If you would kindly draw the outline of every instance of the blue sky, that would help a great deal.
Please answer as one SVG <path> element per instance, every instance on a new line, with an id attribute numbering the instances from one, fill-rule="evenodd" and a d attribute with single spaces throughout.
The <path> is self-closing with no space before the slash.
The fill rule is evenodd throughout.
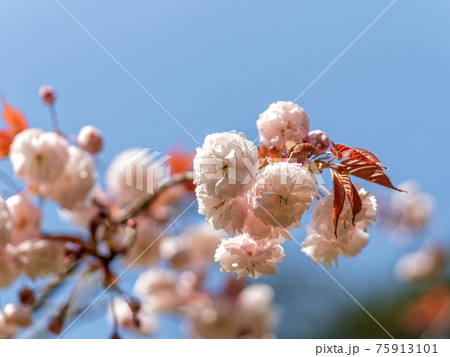
<path id="1" fill-rule="evenodd" d="M 111 0 L 74 1 L 61 0 L 61 4 L 201 143 L 208 133 L 237 129 L 252 139 L 257 138 L 256 119 L 273 101 L 294 100 L 392 1 L 323 0 L 309 1 L 264 0 L 236 1 L 125 1 Z M 432 230 L 435 235 L 444 236 L 449 229 L 449 195 L 447 189 L 449 170 L 445 160 L 448 148 L 450 107 L 448 98 L 450 86 L 450 28 L 448 24 L 450 5 L 448 1 L 399 0 L 297 101 L 311 117 L 311 128 L 326 131 L 335 142 L 367 148 L 375 152 L 390 169 L 389 174 L 394 184 L 415 177 L 435 197 L 438 209 Z M 76 133 L 86 123 L 100 127 L 106 138 L 106 147 L 99 160 L 103 167 L 120 151 L 129 147 L 144 146 L 164 152 L 177 143 L 192 150 L 198 145 L 53 1 L 3 0 L 0 4 L 0 90 L 11 104 L 24 110 L 32 126 L 50 128 L 47 110 L 39 101 L 37 90 L 43 83 L 55 86 L 59 95 L 57 107 L 64 132 Z M 342 262 L 342 268 L 332 270 L 338 279 L 361 297 L 370 293 L 360 285 L 369 278 L 380 285 L 392 280 L 392 266 L 401 251 L 389 244 L 383 235 L 374 233 L 370 244 L 358 258 Z M 346 299 L 335 285 L 292 244 L 280 273 L 299 275 L 304 270 L 322 280 L 325 289 Z M 304 230 L 299 230 L 296 237 L 302 241 Z M 46 224 L 56 224 L 51 217 Z"/>

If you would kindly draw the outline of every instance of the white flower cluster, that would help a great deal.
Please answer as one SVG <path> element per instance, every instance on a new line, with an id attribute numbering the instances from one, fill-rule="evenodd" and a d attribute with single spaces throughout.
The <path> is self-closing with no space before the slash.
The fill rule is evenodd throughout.
<path id="1" fill-rule="evenodd" d="M 43 132 L 39 129 L 27 129 L 16 136 L 11 146 L 9 157 L 15 174 L 26 182 L 28 187 L 37 189 L 42 196 L 57 202 L 64 208 L 72 208 L 78 203 L 84 200 L 91 190 L 97 177 L 94 161 L 89 153 L 75 146 L 71 146 L 63 136 L 54 132 Z"/>
<path id="2" fill-rule="evenodd" d="M 362 210 L 357 214 L 353 224 L 352 219 L 352 210 L 347 198 L 340 216 L 337 228 L 337 234 L 334 233 L 334 225 L 332 217 L 333 205 L 333 195 L 325 197 L 318 201 L 313 211 L 313 216 L 311 224 L 307 229 L 308 234 L 305 240 L 302 244 L 302 251 L 311 257 L 316 263 L 323 262 L 327 267 L 331 267 L 333 261 L 337 262 L 338 256 L 353 257 L 357 255 L 368 243 L 369 235 L 366 230 L 376 218 L 376 213 L 377 203 L 375 197 L 360 187 L 358 190 L 362 203 Z"/>
<path id="3" fill-rule="evenodd" d="M 41 210 L 33 204 L 33 194 L 37 193 L 42 197 L 57 202 L 63 209 L 72 210 L 82 205 L 92 190 L 97 174 L 94 162 L 90 154 L 86 151 L 69 143 L 64 136 L 55 132 L 44 132 L 39 129 L 26 129 L 15 136 L 10 148 L 9 157 L 14 171 L 17 176 L 25 181 L 27 189 L 20 193 L 9 197 L 6 202 L 0 199 L 0 287 L 9 286 L 20 274 L 25 274 L 33 279 L 40 278 L 52 273 L 58 273 L 64 265 L 64 244 L 48 240 L 41 240 Z"/>
<path id="4" fill-rule="evenodd" d="M 50 274 L 59 272 L 64 263 L 64 248 L 62 244 L 50 241 L 40 240 L 40 227 L 41 215 L 40 211 L 32 202 L 30 198 L 27 194 L 22 193 L 12 196 L 5 202 L 0 198 L 0 228 L 2 232 L 0 243 L 0 287 L 6 287 L 13 283 L 21 274 L 25 274 L 33 279 L 45 277 Z"/>
<path id="5" fill-rule="evenodd" d="M 286 159 L 286 140 L 298 143 L 307 143 L 310 139 L 317 148 L 316 156 L 328 150 L 329 142 L 327 134 L 317 131 L 309 133 L 309 118 L 301 107 L 290 102 L 278 102 L 273 104 L 261 115 L 257 122 L 261 143 L 267 149 L 274 149 L 285 154 L 277 159 L 266 160 L 258 157 L 258 148 L 241 133 L 234 131 L 208 135 L 202 147 L 197 149 L 197 154 L 194 160 L 194 180 L 200 213 L 206 216 L 207 221 L 217 230 L 222 229 L 232 237 L 222 241 L 214 256 L 226 273 L 236 272 L 239 278 L 250 275 L 256 278 L 262 274 L 276 274 L 276 263 L 283 261 L 284 251 L 281 245 L 285 238 L 290 238 L 290 231 L 300 226 L 303 213 L 309 209 L 317 191 L 315 178 L 305 165 Z"/>
<path id="6" fill-rule="evenodd" d="M 141 333 L 148 334 L 152 332 L 148 327 L 157 312 L 170 313 L 181 313 L 184 317 L 185 325 L 190 327 L 190 333 L 193 337 L 204 338 L 268 338 L 273 337 L 273 329 L 276 323 L 277 312 L 273 304 L 274 292 L 270 286 L 262 284 L 238 287 L 237 291 L 226 291 L 218 295 L 207 293 L 201 286 L 200 276 L 190 271 L 183 271 L 177 274 L 174 270 L 165 270 L 153 268 L 141 274 L 136 282 L 134 290 L 141 302 L 141 307 L 139 319 L 147 322 L 139 329 Z M 130 310 L 127 309 L 128 318 L 124 319 L 124 327 L 130 328 Z"/>

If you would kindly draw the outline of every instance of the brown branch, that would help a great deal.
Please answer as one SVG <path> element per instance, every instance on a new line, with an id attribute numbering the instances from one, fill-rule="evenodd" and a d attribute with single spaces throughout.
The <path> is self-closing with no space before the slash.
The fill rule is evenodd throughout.
<path id="1" fill-rule="evenodd" d="M 188 172 L 160 187 L 158 191 L 146 198 L 142 201 L 135 207 L 130 210 L 126 215 L 113 224 L 115 226 L 126 223 L 127 220 L 136 216 L 143 210 L 153 203 L 160 195 L 168 189 L 175 186 L 180 184 L 185 183 L 192 181 L 192 172 Z"/>

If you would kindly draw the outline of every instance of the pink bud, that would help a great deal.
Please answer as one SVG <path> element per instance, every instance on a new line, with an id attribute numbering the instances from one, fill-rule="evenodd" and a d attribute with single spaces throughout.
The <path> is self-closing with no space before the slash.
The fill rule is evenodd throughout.
<path id="1" fill-rule="evenodd" d="M 328 149 L 330 145 L 330 141 L 328 135 L 324 132 L 320 130 L 316 130 L 309 132 L 306 141 L 311 144 L 317 147 L 314 153 L 316 155 L 324 154 Z"/>
<path id="2" fill-rule="evenodd" d="M 87 152 L 91 154 L 95 154 L 101 151 L 103 146 L 103 140 L 101 132 L 93 126 L 84 126 L 80 131 L 77 138 L 77 143 L 80 148 Z"/>
<path id="3" fill-rule="evenodd" d="M 10 303 L 6 305 L 5 304 L 3 312 L 5 319 L 8 323 L 13 323 L 21 327 L 25 327 L 32 324 L 32 309 L 30 305 L 20 304 L 14 304 Z"/>
<path id="4" fill-rule="evenodd" d="M 56 98 L 56 93 L 53 87 L 48 85 L 44 85 L 40 87 L 39 91 L 39 95 L 45 104 L 50 105 L 51 105 L 55 102 Z"/>

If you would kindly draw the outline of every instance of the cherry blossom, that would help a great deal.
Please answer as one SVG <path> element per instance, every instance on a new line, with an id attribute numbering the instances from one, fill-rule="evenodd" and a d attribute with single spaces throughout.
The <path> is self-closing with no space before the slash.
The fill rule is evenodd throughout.
<path id="1" fill-rule="evenodd" d="M 303 213 L 309 208 L 317 192 L 314 176 L 309 171 L 298 164 L 280 162 L 274 164 L 268 165 L 259 172 L 259 178 L 252 188 L 250 196 L 251 198 L 251 208 L 256 216 L 265 224 L 269 224 L 280 229 L 281 232 L 288 231 L 300 226 Z"/>
<path id="2" fill-rule="evenodd" d="M 408 195 L 401 192 L 394 191 L 391 196 L 390 207 L 395 218 L 395 224 L 403 230 L 418 230 L 424 228 L 429 222 L 434 210 L 434 199 L 427 193 L 422 191 L 418 183 L 412 180 L 404 182 L 399 185 L 400 188 L 408 192 Z"/>
<path id="3" fill-rule="evenodd" d="M 67 140 L 59 134 L 52 132 L 43 132 L 39 129 L 27 129 L 16 136 L 11 146 L 9 155 L 13 169 L 16 175 L 26 181 L 29 186 L 36 186 L 47 183 L 52 184 L 64 170 L 69 157 Z"/>
<path id="4" fill-rule="evenodd" d="M 339 219 L 336 236 L 334 233 L 334 225 L 332 217 L 333 203 L 333 196 L 331 195 L 323 198 L 317 202 L 313 212 L 312 224 L 308 229 L 306 240 L 302 243 L 302 251 L 311 257 L 316 263 L 323 262 L 329 268 L 333 260 L 337 262 L 337 256 L 342 255 L 349 257 L 355 257 L 368 243 L 369 235 L 366 230 L 376 218 L 377 203 L 375 197 L 371 195 L 361 187 L 358 191 L 362 201 L 362 209 L 356 216 L 353 225 L 352 220 L 352 210 L 347 198 Z"/>
<path id="5" fill-rule="evenodd" d="M 17 263 L 17 264 L 25 273 L 27 275 L 34 280 L 38 278 L 42 278 L 50 274 L 54 274 L 59 273 L 64 264 L 64 247 L 62 244 L 55 242 L 39 240 L 35 241 L 28 240 L 13 248 Z"/>
<path id="6" fill-rule="evenodd" d="M 63 208 L 70 209 L 74 207 L 78 203 L 84 201 L 91 190 L 97 177 L 97 174 L 94 163 L 91 156 L 85 152 L 74 146 L 70 146 L 68 149 L 69 158 L 66 166 L 62 174 L 51 184 L 45 184 L 40 186 L 40 190 L 43 196 L 59 203 Z"/>
<path id="7" fill-rule="evenodd" d="M 40 224 L 42 215 L 38 207 L 33 204 L 29 195 L 21 193 L 10 197 L 6 202 L 14 219 L 14 228 L 12 231 L 12 244 L 17 245 L 29 239 L 38 239 L 40 232 Z"/>
<path id="8" fill-rule="evenodd" d="M 232 131 L 231 132 L 212 134 L 207 136 L 202 147 L 197 149 L 197 154 L 194 160 L 194 183 L 203 187 L 206 194 L 214 198 L 221 199 L 231 199 L 240 196 L 248 190 L 252 179 L 256 175 L 258 160 L 258 154 L 256 146 L 250 141 L 246 139 L 245 134 Z"/>
<path id="9" fill-rule="evenodd" d="M 214 230 L 208 223 L 203 223 L 196 226 L 190 227 L 185 230 L 181 236 L 164 238 L 160 246 L 161 257 L 170 261 L 172 265 L 178 269 L 182 268 L 188 265 L 198 266 L 210 262 L 214 261 L 214 257 L 215 251 L 223 235 L 220 231 Z"/>
<path id="10" fill-rule="evenodd" d="M 245 196 L 234 199 L 226 200 L 221 200 L 208 195 L 205 186 L 197 186 L 196 193 L 199 207 L 198 210 L 200 214 L 206 215 L 206 220 L 212 224 L 214 228 L 218 230 L 222 229 L 230 235 L 241 234 L 245 224 L 245 220 L 248 208 L 247 197 Z"/>
<path id="11" fill-rule="evenodd" d="M 266 284 L 253 284 L 244 288 L 237 297 L 237 303 L 242 313 L 241 323 L 247 331 L 247 337 L 252 338 L 273 338 L 273 331 L 278 319 L 278 312 L 274 304 L 275 291 L 272 287 Z"/>
<path id="12" fill-rule="evenodd" d="M 170 270 L 155 269 L 150 269 L 140 275 L 135 284 L 134 291 L 141 299 L 158 311 L 176 311 L 185 302 L 188 297 L 185 291 L 180 288 L 176 274 Z"/>
<path id="13" fill-rule="evenodd" d="M 398 261 L 395 267 L 395 275 L 401 280 L 409 282 L 426 282 L 435 279 L 445 266 L 446 258 L 444 251 L 441 249 L 436 248 L 432 249 L 428 248 L 420 251 L 406 254 Z"/>
<path id="14" fill-rule="evenodd" d="M 64 299 L 54 299 L 46 330 L 57 335 L 64 334 L 79 311 L 96 302 L 95 296 L 108 295 L 111 306 L 105 311 L 112 326 L 112 338 L 120 338 L 122 330 L 145 336 L 153 335 L 158 327 L 157 314 L 170 314 L 182 320 L 189 336 L 204 338 L 273 338 L 279 314 L 274 302 L 274 289 L 264 284 L 248 285 L 251 280 L 241 278 L 275 274 L 286 253 L 282 245 L 303 222 L 317 195 L 323 196 L 315 205 L 302 250 L 316 262 L 331 267 L 340 255 L 353 258 L 367 245 L 369 238 L 367 230 L 376 217 L 377 203 L 374 197 L 349 179 L 354 176 L 394 189 L 378 158 L 368 150 L 335 143 L 321 130 L 309 131 L 310 119 L 303 109 L 293 102 L 275 102 L 260 116 L 257 125 L 261 143 L 259 148 L 242 133 L 231 131 L 208 135 L 195 153 L 171 151 L 168 156 L 146 148 L 125 150 L 112 160 L 105 175 L 105 190 L 96 183 L 98 175 L 95 163 L 102 163 L 104 158 L 96 158 L 103 145 L 102 133 L 92 125 L 84 126 L 77 135 L 63 132 L 64 125 L 57 125 L 54 88 L 45 86 L 40 89 L 40 97 L 49 107 L 55 133 L 29 128 L 23 113 L 4 102 L 4 115 L 7 128 L 0 130 L 0 157 L 9 157 L 14 174 L 25 182 L 16 189 L 12 179 L 6 202 L 0 199 L 0 289 L 12 285 L 22 275 L 34 281 L 29 286 L 20 288 L 17 302 L 9 302 L 0 309 L 0 337 L 12 337 L 33 322 L 33 313 L 48 305 L 48 297 L 58 289 L 64 290 Z M 420 229 L 428 224 L 433 205 L 420 190 L 408 187 L 414 193 L 406 200 L 400 193 L 392 197 L 393 211 L 401 223 Z M 401 259 L 397 266 L 397 275 L 406 280 L 434 280 L 441 271 L 445 262 L 443 255 L 422 251 Z M 49 202 L 57 203 L 60 218 L 78 227 L 46 227 L 51 220 L 43 218 L 43 213 L 55 208 Z M 331 171 L 335 193 L 325 196 L 330 191 L 315 180 L 316 168 L 320 174 L 327 170 Z M 199 223 L 191 210 L 194 190 L 198 204 L 198 212 L 206 217 L 206 222 Z M 131 291 L 122 275 L 134 268 L 137 279 Z"/>
<path id="15" fill-rule="evenodd" d="M 301 144 L 306 139 L 309 129 L 310 120 L 303 108 L 291 102 L 280 101 L 270 105 L 268 109 L 260 115 L 256 123 L 258 130 L 261 144 L 267 147 L 274 147 L 281 150 L 284 146 L 286 140 L 292 140 Z"/>
<path id="16" fill-rule="evenodd" d="M 246 235 L 239 235 L 233 238 L 224 239 L 216 250 L 215 259 L 221 266 L 221 271 L 228 273 L 236 272 L 238 279 L 248 276 L 252 276 L 253 278 L 257 278 L 263 274 L 272 275 L 276 273 L 277 269 L 276 263 L 282 262 L 284 255 L 284 250 L 280 244 L 272 240 L 254 240 Z"/>
<path id="17" fill-rule="evenodd" d="M 192 303 L 186 311 L 190 328 L 190 333 L 193 337 L 213 339 L 227 339 L 239 337 L 239 322 L 240 318 L 238 309 L 229 301 L 206 296 L 203 296 Z"/>

